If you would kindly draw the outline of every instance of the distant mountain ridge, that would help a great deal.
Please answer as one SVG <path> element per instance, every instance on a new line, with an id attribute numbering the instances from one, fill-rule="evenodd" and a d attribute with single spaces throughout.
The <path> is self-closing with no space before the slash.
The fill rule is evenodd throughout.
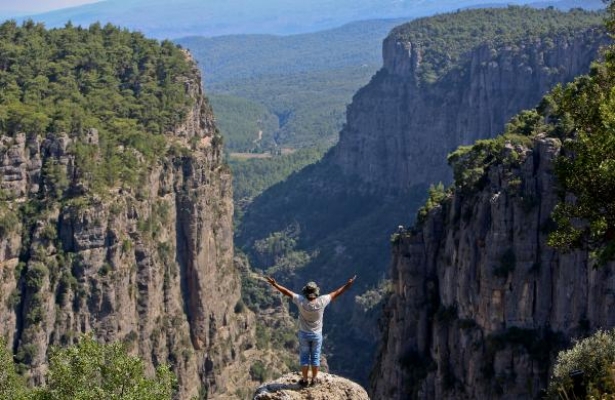
<path id="1" fill-rule="evenodd" d="M 358 1 L 346 0 L 315 0 L 310 2 L 277 0 L 250 1 L 246 0 L 211 0 L 206 2 L 195 0 L 182 0 L 170 2 L 161 0 L 109 0 L 30 16 L 33 20 L 43 22 L 50 28 L 63 26 L 69 19 L 76 25 L 88 25 L 97 21 L 104 24 L 110 22 L 115 25 L 141 31 L 149 36 L 159 38 L 175 38 L 193 35 L 212 36 L 248 33 L 290 34 L 322 30 L 342 25 L 352 21 L 385 18 L 412 18 L 483 5 L 496 6 L 532 4 L 532 0 L 409 0 L 391 1 L 385 4 L 377 0 L 362 0 Z M 603 6 L 600 0 L 587 0 L 582 3 L 566 0 L 564 7 L 579 6 L 595 8 Z M 558 6 L 560 2 L 552 2 L 548 4 Z"/>
<path id="2" fill-rule="evenodd" d="M 217 90 L 221 83 L 243 79 L 274 75 L 279 76 L 303 72 L 333 69 L 366 64 L 379 68 L 382 58 L 381 51 L 382 41 L 393 28 L 408 21 L 407 17 L 406 18 L 381 19 L 352 22 L 339 27 L 316 32 L 282 36 L 267 34 L 241 34 L 212 37 L 192 36 L 175 39 L 174 41 L 188 49 L 199 62 L 200 66 L 206 75 L 206 86 L 211 90 Z"/>
<path id="3" fill-rule="evenodd" d="M 210 38 L 200 37 L 186 37 L 174 41 L 188 49 L 197 61 L 203 73 L 206 87 L 210 94 L 221 94 L 225 96 L 211 96 L 211 101 L 228 149 L 237 152 L 253 151 L 260 152 L 276 146 L 295 148 L 311 147 L 334 143 L 344 120 L 345 107 L 359 88 L 367 83 L 380 66 L 382 41 L 393 27 L 407 21 L 407 19 L 373 20 L 350 23 L 338 28 L 312 33 L 285 36 L 269 35 L 233 35 Z M 260 116 L 255 116 L 256 109 L 266 109 Z M 263 133 L 258 143 L 254 143 L 259 131 Z M 250 108 L 248 102 L 254 102 L 254 112 Z M 240 97 L 234 101 L 226 96 Z M 237 106 L 243 102 L 242 110 Z"/>

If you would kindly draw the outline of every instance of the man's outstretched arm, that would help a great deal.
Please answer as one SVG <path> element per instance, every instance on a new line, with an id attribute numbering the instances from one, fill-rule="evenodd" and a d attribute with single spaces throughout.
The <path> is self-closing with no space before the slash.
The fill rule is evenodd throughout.
<path id="1" fill-rule="evenodd" d="M 283 286 L 277 283 L 274 278 L 270 277 L 266 277 L 267 282 L 269 283 L 275 288 L 283 294 L 287 296 L 292 298 L 293 297 L 295 293 L 291 291 Z"/>
<path id="2" fill-rule="evenodd" d="M 331 296 L 331 300 L 334 300 L 352 286 L 352 285 L 356 278 L 356 275 L 351 278 L 342 286 L 329 294 Z"/>

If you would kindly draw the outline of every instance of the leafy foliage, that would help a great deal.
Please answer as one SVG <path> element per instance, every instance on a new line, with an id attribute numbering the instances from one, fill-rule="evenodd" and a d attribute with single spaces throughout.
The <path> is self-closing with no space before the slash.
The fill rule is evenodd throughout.
<path id="1" fill-rule="evenodd" d="M 532 140 L 530 136 L 523 136 L 509 131 L 493 139 L 478 140 L 474 145 L 466 146 L 461 146 L 448 156 L 448 161 L 452 168 L 456 187 L 462 190 L 467 190 L 472 191 L 480 188 L 485 184 L 486 172 L 490 166 L 497 164 L 512 165 L 517 165 L 521 162 L 523 153 L 531 146 Z M 517 125 L 509 124 L 510 129 L 516 129 Z M 530 129 L 524 126 L 523 130 Z"/>
<path id="2" fill-rule="evenodd" d="M 0 338 L 0 398 L 5 399 L 12 399 L 16 400 L 25 399 L 25 391 L 26 393 L 25 383 L 21 377 L 16 372 L 12 357 L 12 353 L 7 349 L 5 340 Z"/>
<path id="3" fill-rule="evenodd" d="M 558 354 L 548 389 L 548 399 L 563 399 L 576 398 L 573 396 L 581 393 L 574 394 L 574 381 L 571 375 L 579 375 L 581 382 L 587 392 L 587 398 L 594 398 L 598 399 L 611 398 L 615 393 L 615 330 L 599 331 L 589 337 L 578 342 L 570 349 L 562 351 Z"/>
<path id="4" fill-rule="evenodd" d="M 442 182 L 441 182 L 436 185 L 431 184 L 428 193 L 428 198 L 425 203 L 418 211 L 416 222 L 419 224 L 423 223 L 426 219 L 430 211 L 436 207 L 447 197 L 447 193 Z"/>
<path id="5" fill-rule="evenodd" d="M 605 61 L 593 66 L 590 75 L 579 78 L 565 87 L 558 87 L 543 103 L 544 112 L 553 123 L 550 134 L 563 140 L 562 150 L 555 167 L 560 189 L 561 199 L 554 210 L 553 217 L 558 227 L 549 237 L 549 244 L 564 251 L 576 248 L 588 249 L 593 252 L 599 265 L 615 258 L 615 137 L 614 133 L 615 111 L 615 47 L 611 46 L 605 53 Z M 609 25 L 613 29 L 613 4 L 610 5 L 611 17 Z"/>
<path id="6" fill-rule="evenodd" d="M 77 166 L 95 190 L 119 184 L 134 186 L 138 180 L 140 170 L 164 152 L 165 142 L 162 134 L 176 127 L 184 120 L 191 100 L 185 90 L 185 82 L 193 78 L 194 72 L 184 52 L 167 40 L 161 43 L 110 25 L 93 24 L 87 29 L 68 24 L 62 29 L 46 30 L 43 25 L 27 21 L 21 26 L 10 20 L 0 26 L 0 133 L 13 136 L 21 132 L 32 135 L 54 135 L 66 133 L 78 143 L 71 150 L 76 156 Z M 47 188 L 54 197 L 59 197 L 68 186 L 68 178 L 60 165 L 51 161 L 42 166 Z M 100 136 L 100 147 L 88 143 L 87 136 L 91 128 L 96 128 Z"/>
<path id="7" fill-rule="evenodd" d="M 121 343 L 103 345 L 88 337 L 83 337 L 77 345 L 66 349 L 59 350 L 50 357 L 50 363 L 47 386 L 37 391 L 38 398 L 43 399 L 65 400 L 72 399 L 98 399 L 102 398 L 113 399 L 171 399 L 173 394 L 174 376 L 166 365 L 158 367 L 155 379 L 150 379 L 145 376 L 145 364 L 141 359 L 127 354 Z"/>
<path id="8" fill-rule="evenodd" d="M 87 400 L 104 399 L 131 400 L 147 400 L 172 399 L 175 392 L 175 377 L 166 364 L 157 367 L 155 379 L 146 377 L 144 362 L 137 357 L 129 355 L 121 343 L 101 344 L 90 337 L 83 336 L 77 345 L 68 348 L 55 350 L 51 355 L 49 369 L 46 376 L 47 385 L 31 389 L 26 387 L 25 383 L 16 373 L 10 352 L 6 349 L 4 341 L 0 341 L 0 397 L 4 399 L 25 400 Z"/>

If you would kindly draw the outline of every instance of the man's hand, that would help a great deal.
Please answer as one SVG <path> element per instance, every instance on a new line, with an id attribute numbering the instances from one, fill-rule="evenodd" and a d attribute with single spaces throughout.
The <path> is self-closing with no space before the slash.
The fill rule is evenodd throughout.
<path id="1" fill-rule="evenodd" d="M 288 289 L 281 285 L 277 283 L 275 279 L 273 277 L 267 276 L 269 277 L 265 277 L 266 281 L 270 284 L 276 289 L 286 296 L 290 297 L 294 297 L 294 293 Z"/>
<path id="2" fill-rule="evenodd" d="M 346 283 L 336 290 L 330 293 L 331 299 L 332 300 L 334 300 L 348 289 L 351 287 L 357 276 L 355 274 L 353 277 L 349 279 Z"/>

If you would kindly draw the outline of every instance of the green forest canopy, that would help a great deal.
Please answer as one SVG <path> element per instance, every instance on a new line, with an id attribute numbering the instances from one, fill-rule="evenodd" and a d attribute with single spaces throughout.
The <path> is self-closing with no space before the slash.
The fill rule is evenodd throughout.
<path id="1" fill-rule="evenodd" d="M 581 9 L 574 9 L 569 12 L 563 12 L 553 8 L 539 9 L 529 7 L 511 6 L 504 9 L 479 9 L 449 13 L 418 19 L 397 27 L 391 32 L 391 36 L 402 42 L 409 42 L 423 50 L 420 75 L 423 81 L 429 83 L 436 80 L 447 72 L 470 50 L 480 44 L 490 42 L 495 46 L 499 47 L 505 44 L 513 44 L 522 40 L 527 42 L 546 37 L 552 37 L 562 34 L 573 36 L 580 31 L 592 26 L 600 26 L 604 20 L 605 13 L 585 11 Z"/>
<path id="2" fill-rule="evenodd" d="M 139 167 L 151 161 L 164 152 L 166 141 L 162 134 L 174 128 L 184 120 L 191 100 L 185 89 L 185 82 L 194 78 L 192 64 L 184 52 L 169 40 L 161 42 L 145 38 L 142 34 L 119 29 L 109 24 L 102 26 L 97 23 L 86 29 L 68 24 L 63 28 L 46 30 L 43 25 L 28 21 L 19 26 L 13 20 L 0 24 L 0 132 L 10 137 L 20 133 L 31 135 L 41 135 L 66 133 L 74 139 L 82 139 L 91 127 L 97 129 L 100 136 L 100 147 L 81 143 L 75 146 L 77 167 L 91 179 L 91 186 L 100 188 L 122 184 L 133 186 L 138 182 Z"/>

